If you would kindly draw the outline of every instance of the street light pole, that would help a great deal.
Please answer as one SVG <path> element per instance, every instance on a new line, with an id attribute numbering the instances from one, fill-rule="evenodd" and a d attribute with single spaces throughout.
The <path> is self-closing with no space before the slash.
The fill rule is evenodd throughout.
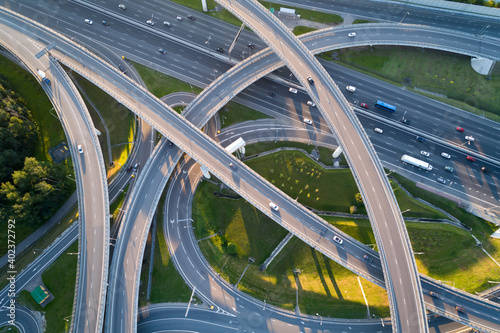
<path id="1" fill-rule="evenodd" d="M 319 315 L 319 313 L 316 313 L 316 315 L 320 317 L 320 326 L 322 326 L 322 317 L 323 316 Z"/>
<path id="2" fill-rule="evenodd" d="M 406 15 L 411 14 L 407 11 L 404 15 L 401 21 L 399 22 L 402 23 L 404 19 L 406 16 Z"/>
<path id="3" fill-rule="evenodd" d="M 381 318 L 374 314 L 372 314 L 372 317 L 376 318 L 375 317 L 380 319 L 381 321 L 382 327 L 385 327 L 385 325 L 382 318 Z"/>

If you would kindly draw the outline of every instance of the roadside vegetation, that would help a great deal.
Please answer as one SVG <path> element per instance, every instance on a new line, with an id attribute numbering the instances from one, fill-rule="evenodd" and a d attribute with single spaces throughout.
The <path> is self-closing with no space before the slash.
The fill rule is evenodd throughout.
<path id="1" fill-rule="evenodd" d="M 77 263 L 77 255 L 69 255 L 66 253 L 74 253 L 78 252 L 78 244 L 76 241 L 42 274 L 42 278 L 43 282 L 50 292 L 55 298 L 43 308 L 36 303 L 28 291 L 22 291 L 20 294 L 20 300 L 21 304 L 34 311 L 44 312 L 45 318 L 47 324 L 45 332 L 64 332 L 68 331 L 70 325 L 73 305 L 76 277 Z"/>
<path id="2" fill-rule="evenodd" d="M 0 126 L 0 184 L 0 228 L 7 230 L 8 219 L 15 220 L 16 243 L 20 242 L 50 218 L 75 188 L 74 183 L 65 177 L 73 172 L 70 158 L 58 164 L 54 164 L 46 151 L 64 140 L 64 132 L 58 119 L 51 109 L 51 104 L 40 85 L 33 76 L 6 58 L 0 55 L 0 115 L 1 119 Z M 7 235 L 5 231 L 0 237 L 0 257 L 7 252 Z"/>
<path id="3" fill-rule="evenodd" d="M 315 146 L 308 144 L 297 142 L 283 141 L 271 142 L 266 141 L 250 144 L 245 147 L 246 152 L 245 154 L 247 157 L 279 148 L 295 148 L 302 149 L 310 154 L 315 147 Z M 332 156 L 334 150 L 328 148 L 322 147 L 317 147 L 320 155 L 318 160 L 325 165 L 329 166 L 333 165 L 333 161 Z M 346 161 L 343 158 L 339 165 L 347 165 Z"/>
<path id="4" fill-rule="evenodd" d="M 222 230 L 222 234 L 200 242 L 200 247 L 205 257 L 215 270 L 231 283 L 235 284 L 248 263 L 248 258 L 254 259 L 255 263 L 250 265 L 239 285 L 239 289 L 257 298 L 290 310 L 294 309 L 297 284 L 293 271 L 299 268 L 299 306 L 302 312 L 310 314 L 319 313 L 323 316 L 353 318 L 366 318 L 366 308 L 356 275 L 327 258 L 296 238 L 292 239 L 264 272 L 259 271 L 259 267 L 288 232 L 280 226 L 242 199 L 218 198 L 213 193 L 221 191 L 217 185 L 207 182 L 200 182 L 193 201 L 193 215 L 196 239 L 200 239 Z M 418 253 L 416 259 L 419 271 L 436 279 L 455 283 L 455 287 L 471 292 L 481 291 L 489 287 L 487 280 L 496 280 L 498 268 L 492 260 L 484 254 L 467 231 L 447 224 L 411 222 L 407 227 L 414 251 Z M 293 198 L 298 197 L 298 201 L 316 209 L 348 212 L 357 190 L 349 170 L 324 170 L 298 152 L 281 152 L 248 161 L 248 165 L 284 191 Z M 367 245 L 376 244 L 370 223 L 367 219 L 351 219 L 343 217 L 323 216 L 325 220 Z M 391 182 L 401 210 L 411 209 L 404 216 L 435 218 L 447 218 L 444 214 L 408 196 L 396 183 Z M 381 317 L 390 316 L 386 291 L 361 279 L 371 312 Z M 500 242 L 491 239 L 484 247 L 498 260 L 500 256 Z M 484 221 L 466 213 L 462 216 L 475 221 L 475 227 L 482 224 L 484 232 L 491 230 Z M 223 195 L 238 197 L 231 189 L 224 189 Z M 306 196 L 312 192 L 317 194 L 320 200 Z M 427 197 L 422 198 L 435 204 L 434 198 Z M 319 174 L 318 183 L 313 182 Z M 329 191 L 325 196 L 324 187 Z M 398 176 L 400 182 L 405 179 Z M 321 187 L 324 183 L 330 186 Z"/>
<path id="5" fill-rule="evenodd" d="M 238 103 L 231 101 L 220 110 L 219 109 L 220 123 L 222 128 L 228 127 L 232 125 L 246 121 L 262 119 L 271 117 L 265 114 Z"/>
<path id="6" fill-rule="evenodd" d="M 165 194 L 164 192 L 157 207 L 157 215 L 156 242 L 154 252 L 154 259 L 151 286 L 151 299 L 147 301 L 146 296 L 148 277 L 149 265 L 151 258 L 151 233 L 148 237 L 148 244 L 146 248 L 145 255 L 143 262 L 141 277 L 141 282 L 139 297 L 139 306 L 143 306 L 149 303 L 178 302 L 188 303 L 192 291 L 185 282 L 175 267 L 170 255 L 163 231 L 163 208 L 165 201 Z"/>
<path id="7" fill-rule="evenodd" d="M 405 47 L 379 46 L 345 49 L 336 51 L 338 55 L 337 59 L 342 64 L 346 66 L 392 83 L 412 89 L 421 89 L 425 92 L 414 90 L 432 98 L 463 109 L 481 116 L 485 116 L 496 121 L 500 121 L 500 68 L 496 65 L 491 75 L 491 79 L 477 73 L 471 68 L 470 57 L 434 50 Z M 439 94 L 447 97 L 440 97 Z"/>
<path id="8" fill-rule="evenodd" d="M 301 18 L 321 23 L 330 23 L 334 24 L 343 22 L 342 17 L 334 14 L 325 13 L 301 8 L 286 6 L 286 8 L 295 9 L 297 14 L 301 15 Z M 218 4 L 213 0 L 207 0 L 208 15 L 210 15 L 220 20 L 237 26 L 241 26 L 242 22 L 228 11 Z M 199 0 L 171 0 L 174 2 L 197 11 L 203 13 L 201 4 Z M 274 8 L 274 10 L 278 10 L 282 5 L 264 1 L 259 1 L 263 6 L 269 9 Z M 215 10 L 216 6 L 218 10 Z"/>
<path id="9" fill-rule="evenodd" d="M 318 30 L 316 29 L 311 27 L 303 26 L 295 26 L 293 30 L 293 34 L 295 34 L 297 36 L 313 31 Z"/>

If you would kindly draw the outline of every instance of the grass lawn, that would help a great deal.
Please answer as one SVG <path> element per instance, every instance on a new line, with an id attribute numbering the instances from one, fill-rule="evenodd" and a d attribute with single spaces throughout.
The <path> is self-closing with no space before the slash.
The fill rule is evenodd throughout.
<path id="1" fill-rule="evenodd" d="M 165 194 L 163 194 L 158 204 L 157 219 L 156 241 L 154 255 L 151 292 L 150 303 L 175 302 L 182 302 L 187 303 L 192 292 L 176 269 L 171 259 L 164 235 L 162 222 L 163 220 L 163 208 L 165 200 Z M 140 306 L 146 304 L 145 296 L 142 292 L 143 288 L 141 286 L 140 295 Z M 143 264 L 143 271 L 149 269 L 149 263 L 146 265 Z M 147 283 L 147 279 L 143 281 L 143 285 Z"/>
<path id="2" fill-rule="evenodd" d="M 298 35 L 296 36 L 300 35 L 313 31 L 318 30 L 316 29 L 311 27 L 301 26 L 296 26 L 293 30 L 293 34 Z"/>
<path id="3" fill-rule="evenodd" d="M 87 97 L 100 112 L 109 131 L 110 137 L 112 159 L 116 164 L 112 169 L 108 169 L 108 177 L 116 173 L 125 162 L 132 149 L 132 144 L 125 144 L 133 141 L 134 137 L 135 119 L 133 113 L 102 90 L 76 73 L 71 73 L 79 85 L 84 91 L 86 96 L 82 96 L 86 104 L 93 121 L 97 129 L 102 133 L 99 137 L 101 147 L 106 167 L 110 164 L 108 152 L 108 146 L 105 128 L 100 118 L 95 110 L 86 98 Z"/>
<path id="4" fill-rule="evenodd" d="M 404 216 L 418 217 L 425 218 L 444 219 L 449 218 L 444 214 L 439 211 L 432 208 L 412 198 L 405 193 L 395 182 L 391 181 L 391 185 L 396 197 L 399 206 L 401 211 L 409 210 L 411 211 L 406 212 Z"/>
<path id="5" fill-rule="evenodd" d="M 321 23 L 340 23 L 344 21 L 339 15 L 325 13 L 287 6 L 287 8 L 296 9 L 296 13 L 301 15 L 302 18 Z M 219 6 L 222 10 L 217 12 L 213 11 L 217 4 L 214 0 L 207 0 L 207 7 L 210 12 L 206 15 L 210 15 L 218 19 L 231 24 L 239 26 L 243 23 L 238 19 L 223 7 Z M 203 13 L 201 4 L 199 0 L 171 0 L 174 2 Z M 264 7 L 269 8 L 274 7 L 277 11 L 281 5 L 263 1 L 259 1 Z"/>
<path id="6" fill-rule="evenodd" d="M 27 291 L 23 291 L 22 300 L 23 305 L 35 311 L 44 311 L 45 317 L 47 323 L 46 332 L 66 332 L 69 328 L 73 306 L 77 264 L 77 256 L 73 255 L 68 255 L 65 253 L 74 253 L 78 251 L 78 244 L 76 241 L 42 274 L 42 279 L 47 288 L 55 298 L 43 309 L 34 301 Z M 68 317 L 68 321 L 64 320 Z"/>
<path id="7" fill-rule="evenodd" d="M 500 119 L 500 68 L 494 68 L 491 76 L 492 80 L 488 80 L 482 75 L 475 72 L 470 65 L 470 57 L 443 52 L 435 50 L 404 47 L 376 46 L 338 50 L 340 62 L 361 71 L 384 79 L 399 85 L 404 84 L 410 88 L 416 87 L 432 92 L 442 94 L 455 101 L 454 106 L 461 107 L 468 104 L 467 111 L 482 115 L 485 110 L 485 116 L 497 121 Z M 447 99 L 439 99 L 448 103 Z"/>
<path id="8" fill-rule="evenodd" d="M 126 185 L 126 186 L 120 193 L 113 203 L 110 206 L 110 213 L 112 217 L 112 219 L 111 223 L 114 224 L 115 220 L 118 216 L 120 210 L 122 206 L 129 188 L 130 184 L 130 183 Z"/>
<path id="9" fill-rule="evenodd" d="M 425 253 L 415 256 L 419 272 L 438 280 L 454 282 L 456 287 L 471 293 L 484 290 L 492 286 L 486 281 L 499 279 L 498 266 L 477 247 L 473 238 L 466 231 L 447 224 L 406 222 L 407 227 L 413 250 Z M 359 219 L 350 221 L 343 218 L 323 216 L 325 220 L 365 244 L 374 244 L 375 241 L 369 220 Z M 500 260 L 500 241 L 494 240 L 488 251 L 496 260 Z"/>
<path id="10" fill-rule="evenodd" d="M 297 198 L 300 203 L 323 211 L 349 212 L 349 208 L 354 197 L 358 190 L 351 173 L 351 169 L 325 170 L 305 156 L 302 152 L 283 151 L 274 154 L 261 157 L 247 161 L 248 166 L 257 172 L 273 184 L 285 192 L 292 198 Z"/>
<path id="11" fill-rule="evenodd" d="M 304 150 L 309 153 L 313 150 L 314 146 L 298 142 L 279 141 L 275 143 L 273 142 L 261 142 L 255 143 L 245 146 L 246 151 L 245 156 L 251 156 L 260 153 L 279 148 L 286 147 L 299 148 Z M 320 154 L 319 161 L 324 164 L 329 166 L 333 165 L 332 160 L 333 162 L 332 155 L 334 150 L 327 148 L 322 147 L 318 147 Z M 342 160 L 340 164 L 343 165 L 347 165 L 346 161 Z"/>
<path id="12" fill-rule="evenodd" d="M 301 16 L 301 20 L 302 19 L 308 20 L 320 23 L 331 24 L 337 24 L 343 22 L 343 18 L 337 15 L 333 14 L 320 12 L 312 10 L 309 10 L 301 8 L 289 6 L 285 6 L 271 2 L 263 1 L 259 1 L 264 7 L 269 8 L 273 8 L 278 11 L 281 6 L 291 9 L 295 9 L 295 13 Z"/>
<path id="13" fill-rule="evenodd" d="M 171 93 L 176 92 L 188 92 L 192 91 L 196 94 L 199 94 L 202 90 L 196 86 L 192 86 L 185 82 L 170 76 L 162 73 L 140 64 L 131 61 L 131 63 L 137 71 L 145 83 L 147 88 L 151 93 L 157 97 L 162 97 Z"/>
<path id="14" fill-rule="evenodd" d="M 207 182 L 202 182 L 197 189 L 193 202 L 193 215 L 196 237 L 200 239 L 221 230 L 225 234 L 200 242 L 200 248 L 211 265 L 223 277 L 234 284 L 246 266 L 249 257 L 255 258 L 255 264 L 250 265 L 239 285 L 240 289 L 257 298 L 290 310 L 294 309 L 296 284 L 293 275 L 293 268 L 302 269 L 299 279 L 299 304 L 301 311 L 310 314 L 320 312 L 323 316 L 355 318 L 365 318 L 366 308 L 355 275 L 312 249 L 300 240 L 293 238 L 265 272 L 260 272 L 259 267 L 288 232 L 245 201 L 244 199 L 234 200 L 214 197 L 213 192 L 218 190 L 217 186 Z M 371 311 L 381 316 L 389 315 L 387 296 L 384 290 L 362 280 L 365 292 L 369 294 L 369 302 L 372 306 Z M 224 250 L 229 241 L 237 245 L 237 255 L 231 257 Z"/>
<path id="15" fill-rule="evenodd" d="M 258 111 L 252 109 L 244 105 L 231 101 L 225 105 L 222 110 L 219 110 L 220 121 L 222 128 L 228 127 L 235 124 L 250 120 L 255 120 L 267 118 L 272 118 L 265 114 Z M 224 119 L 224 125 L 223 121 Z"/>
<path id="16" fill-rule="evenodd" d="M 479 240 L 483 242 L 483 245 L 488 252 L 489 250 L 488 246 L 492 242 L 500 242 L 496 240 L 491 240 L 489 236 L 498 229 L 495 225 L 471 214 L 467 212 L 463 209 L 457 206 L 456 202 L 450 200 L 433 193 L 429 192 L 417 187 L 415 183 L 396 173 L 392 173 L 391 177 L 395 178 L 406 190 L 414 196 L 422 199 L 444 210 L 458 219 L 463 223 L 472 228 L 472 232 Z"/>
<path id="17" fill-rule="evenodd" d="M 357 19 L 353 21 L 353 24 L 371 23 L 376 23 L 377 21 L 366 20 L 362 19 Z"/>

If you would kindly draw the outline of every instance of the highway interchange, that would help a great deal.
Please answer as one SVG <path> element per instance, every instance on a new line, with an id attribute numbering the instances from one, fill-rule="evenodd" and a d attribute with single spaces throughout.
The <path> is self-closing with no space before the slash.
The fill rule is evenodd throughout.
<path id="1" fill-rule="evenodd" d="M 281 206 L 280 205 L 280 207 L 281 207 Z"/>

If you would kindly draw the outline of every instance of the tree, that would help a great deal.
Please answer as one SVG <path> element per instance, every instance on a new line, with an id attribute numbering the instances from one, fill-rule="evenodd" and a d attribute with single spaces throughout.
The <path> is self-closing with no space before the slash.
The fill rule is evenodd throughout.
<path id="1" fill-rule="evenodd" d="M 237 248 L 236 244 L 232 243 L 228 243 L 226 250 L 228 254 L 233 255 L 235 255 L 237 252 Z"/>

